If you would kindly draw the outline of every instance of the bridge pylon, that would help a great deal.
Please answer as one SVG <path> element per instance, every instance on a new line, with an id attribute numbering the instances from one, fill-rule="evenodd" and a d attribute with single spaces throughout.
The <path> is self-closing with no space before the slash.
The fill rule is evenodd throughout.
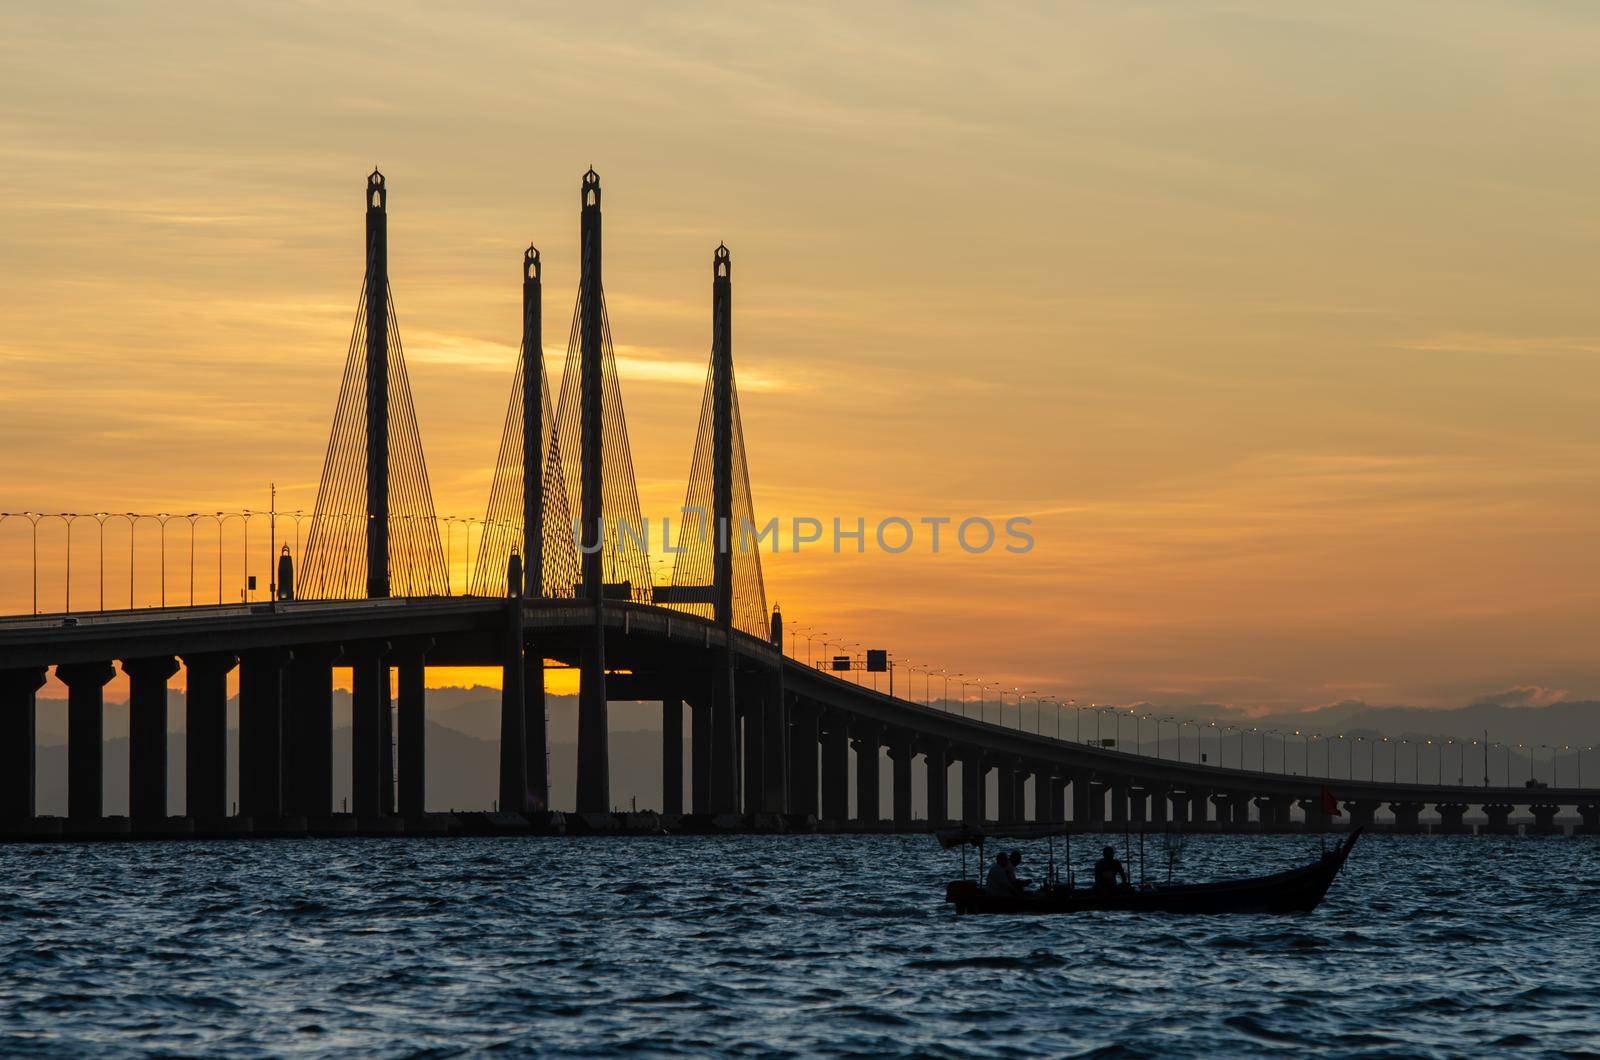
<path id="1" fill-rule="evenodd" d="M 445 595 L 449 591 L 446 565 L 388 279 L 387 181 L 376 169 L 365 182 L 365 265 L 362 287 L 296 593 L 299 598 L 339 599 Z"/>

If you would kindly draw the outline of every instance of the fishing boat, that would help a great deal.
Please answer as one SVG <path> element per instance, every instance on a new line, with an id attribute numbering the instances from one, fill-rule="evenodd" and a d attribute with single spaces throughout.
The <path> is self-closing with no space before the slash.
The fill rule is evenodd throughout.
<path id="1" fill-rule="evenodd" d="M 980 874 L 985 863 L 982 851 L 987 840 L 1044 838 L 1066 834 L 1063 829 L 1035 828 L 987 832 L 963 827 L 936 833 L 945 849 L 963 848 L 963 879 L 947 883 L 946 898 L 962 914 L 1034 914 L 1108 911 L 1189 914 L 1255 913 L 1273 914 L 1310 912 L 1320 904 L 1362 831 L 1359 827 L 1312 863 L 1265 876 L 1200 883 L 1149 883 L 1110 889 L 1078 887 L 1069 869 L 1064 880 L 1055 866 L 1053 844 L 1042 883 L 1020 895 L 997 896 L 986 894 L 982 883 L 965 877 L 965 848 L 978 847 Z"/>

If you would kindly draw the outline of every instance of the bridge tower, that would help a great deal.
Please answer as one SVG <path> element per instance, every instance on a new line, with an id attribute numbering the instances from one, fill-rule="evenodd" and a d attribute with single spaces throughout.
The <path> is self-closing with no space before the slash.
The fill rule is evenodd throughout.
<path id="1" fill-rule="evenodd" d="M 549 430 L 549 396 L 542 350 L 542 267 L 538 249 L 530 244 L 524 256 L 523 282 L 522 449 L 522 507 L 524 568 L 521 594 L 526 599 L 544 595 L 545 477 Z M 523 730 L 527 801 L 528 809 L 549 810 L 544 662 L 542 651 L 524 648 L 524 705 Z"/>
<path id="2" fill-rule="evenodd" d="M 603 352 L 605 321 L 602 280 L 601 185 L 597 174 L 591 167 L 582 179 L 580 230 L 581 250 L 579 318 L 580 344 L 580 440 L 581 518 L 578 544 L 582 559 L 582 592 L 593 607 L 593 622 L 581 645 L 576 806 L 578 813 L 603 813 L 609 811 L 610 797 L 604 625 L 606 532 L 604 502 L 605 385 Z"/>
<path id="3" fill-rule="evenodd" d="M 365 286 L 366 340 L 366 522 L 367 597 L 382 598 L 390 596 L 388 541 L 389 509 L 389 424 L 388 299 L 386 181 L 381 172 L 375 169 L 368 179 L 366 214 L 366 282 Z"/>

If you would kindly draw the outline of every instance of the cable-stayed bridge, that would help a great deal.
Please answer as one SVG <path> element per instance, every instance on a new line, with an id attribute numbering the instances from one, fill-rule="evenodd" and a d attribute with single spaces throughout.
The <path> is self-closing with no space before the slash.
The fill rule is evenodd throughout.
<path id="1" fill-rule="evenodd" d="M 1553 831 L 1561 808 L 1575 808 L 1586 831 L 1600 831 L 1600 788 L 1489 782 L 1424 778 L 1330 777 L 1281 769 L 1229 767 L 1194 756 L 1153 756 L 1047 729 L 1040 709 L 1029 732 L 856 684 L 783 652 L 782 616 L 769 611 L 758 548 L 740 531 L 757 525 L 733 364 L 732 254 L 720 244 L 711 255 L 711 348 L 684 506 L 705 518 L 682 523 L 669 580 L 652 575 L 604 291 L 601 184 L 592 168 L 580 181 L 580 277 L 559 393 L 552 393 L 543 357 L 542 256 L 531 246 L 522 254 L 522 342 L 466 596 L 452 596 L 449 526 L 435 511 L 388 272 L 388 184 L 377 170 L 366 181 L 364 276 L 313 512 L 303 542 L 279 556 L 270 600 L 227 604 L 203 605 L 194 600 L 195 516 L 160 516 L 164 563 L 167 520 L 189 520 L 189 605 L 135 609 L 130 558 L 129 610 L 105 609 L 103 528 L 98 610 L 0 619 L 0 831 L 17 838 L 56 835 L 286 834 L 551 828 L 544 670 L 551 659 L 579 673 L 576 828 L 621 828 L 610 807 L 608 703 L 623 700 L 662 703 L 663 815 L 701 827 L 927 827 L 951 820 L 1071 822 L 1079 828 L 1326 829 L 1341 805 L 1346 821 L 1371 824 L 1381 812 L 1396 830 L 1466 831 L 1468 808 L 1480 807 L 1488 831 L 1514 830 L 1513 812 L 1527 810 L 1532 831 Z M 498 816 L 474 821 L 425 813 L 426 667 L 497 666 L 502 672 Z M 68 690 L 68 815 L 63 821 L 35 815 L 36 696 L 51 668 Z M 104 817 L 104 688 L 120 667 L 130 683 L 129 818 Z M 334 668 L 349 669 L 352 689 L 351 805 L 335 813 L 332 786 Z M 167 685 L 185 671 L 186 774 L 183 817 L 168 817 Z M 238 806 L 227 805 L 227 679 L 238 669 Z M 913 807 L 913 770 L 922 772 L 926 805 Z M 683 774 L 686 721 L 691 743 L 689 784 Z M 879 821 L 886 772 L 892 811 Z M 130 547 L 142 517 L 128 516 Z"/>

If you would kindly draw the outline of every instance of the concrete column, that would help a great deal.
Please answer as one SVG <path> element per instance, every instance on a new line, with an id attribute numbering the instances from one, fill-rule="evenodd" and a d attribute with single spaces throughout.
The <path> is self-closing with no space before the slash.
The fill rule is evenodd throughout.
<path id="1" fill-rule="evenodd" d="M 815 816 L 819 814 L 818 793 L 818 764 L 819 728 L 817 710 L 808 704 L 795 700 L 790 707 L 790 763 L 788 773 L 789 786 L 789 812 Z"/>
<path id="2" fill-rule="evenodd" d="M 1003 825 L 1015 823 L 1019 818 L 1016 796 L 1016 770 L 1010 759 L 1001 759 L 996 761 L 995 768 L 997 779 L 997 806 L 996 821 Z"/>
<path id="3" fill-rule="evenodd" d="M 499 748 L 498 808 L 502 812 L 520 813 L 528 810 L 528 776 L 526 718 L 526 693 L 527 665 L 525 654 L 522 600 L 509 597 L 505 604 L 506 622 L 500 647 L 501 653 L 502 683 Z"/>
<path id="4" fill-rule="evenodd" d="M 1066 778 L 1055 774 L 1052 770 L 1045 768 L 1035 773 L 1036 793 L 1043 791 L 1045 802 L 1041 820 L 1058 825 L 1066 820 L 1065 803 L 1065 790 Z"/>
<path id="5" fill-rule="evenodd" d="M 836 711 L 830 711 L 822 718 L 823 734 L 821 749 L 822 814 L 824 819 L 839 823 L 848 820 L 849 749 L 847 724 L 843 715 Z"/>
<path id="6" fill-rule="evenodd" d="M 1190 806 L 1190 795 L 1185 792 L 1174 792 L 1169 789 L 1164 800 L 1171 822 L 1176 825 L 1187 825 Z"/>
<path id="7" fill-rule="evenodd" d="M 662 702 L 663 733 L 662 754 L 663 792 L 662 811 L 666 814 L 681 814 L 683 810 L 683 699 L 676 696 L 665 696 Z"/>
<path id="8" fill-rule="evenodd" d="M 284 751 L 285 811 L 291 815 L 312 818 L 328 817 L 333 811 L 332 779 L 333 765 L 333 664 L 343 650 L 337 645 L 316 644 L 296 646 L 289 673 L 289 693 L 286 698 Z"/>
<path id="9" fill-rule="evenodd" d="M 1514 807 L 1508 803 L 1490 803 L 1480 807 L 1487 818 L 1487 824 L 1484 829 L 1485 834 L 1507 835 L 1516 833 L 1516 827 L 1510 823 L 1509 819 Z"/>
<path id="10" fill-rule="evenodd" d="M 1381 806 L 1381 801 L 1374 799 L 1353 799 L 1344 802 L 1343 807 L 1349 816 L 1349 827 L 1368 827 L 1373 824 L 1376 810 Z"/>
<path id="11" fill-rule="evenodd" d="M 261 821 L 275 821 L 283 815 L 282 756 L 282 672 L 290 654 L 282 649 L 266 648 L 241 653 L 240 664 L 239 737 L 239 815 Z"/>
<path id="12" fill-rule="evenodd" d="M 89 662 L 57 666 L 56 675 L 68 688 L 68 817 L 72 820 L 94 820 L 103 816 L 103 687 L 116 673 L 109 662 Z"/>
<path id="13" fill-rule="evenodd" d="M 398 811 L 403 817 L 415 819 L 424 816 L 426 801 L 426 722 L 425 659 L 434 642 L 429 638 L 419 642 L 408 642 L 402 648 L 399 660 L 398 715 L 399 740 Z"/>
<path id="14" fill-rule="evenodd" d="M 37 666 L 0 671 L 0 820 L 19 821 L 35 817 L 36 809 L 36 692 L 46 681 L 47 667 Z"/>
<path id="15" fill-rule="evenodd" d="M 1575 806 L 1582 823 L 1575 829 L 1575 834 L 1589 835 L 1600 834 L 1600 804 L 1590 803 L 1585 803 Z"/>
<path id="16" fill-rule="evenodd" d="M 1129 785 L 1125 779 L 1117 779 L 1110 784 L 1110 820 L 1117 830 L 1121 830 L 1128 824 L 1129 794 Z"/>
<path id="17" fill-rule="evenodd" d="M 1103 820 L 1103 802 L 1090 773 L 1086 771 L 1073 772 L 1071 779 L 1074 823 L 1085 830 L 1098 830 Z"/>
<path id="18" fill-rule="evenodd" d="M 880 819 L 880 759 L 879 752 L 882 730 L 880 726 L 867 722 L 858 722 L 853 728 L 855 737 L 854 746 L 856 751 L 857 777 L 857 820 L 863 823 L 877 823 Z"/>
<path id="19" fill-rule="evenodd" d="M 1441 818 L 1440 833 L 1445 834 L 1466 834 L 1471 830 L 1464 824 L 1464 817 L 1469 805 L 1465 803 L 1438 803 L 1435 808 Z"/>
<path id="20" fill-rule="evenodd" d="M 888 744 L 892 767 L 892 793 L 893 819 L 897 828 L 908 829 L 912 821 L 912 771 L 913 753 L 911 732 L 897 730 L 888 734 Z"/>
<path id="21" fill-rule="evenodd" d="M 745 813 L 764 812 L 763 799 L 766 784 L 765 773 L 766 716 L 759 687 L 750 674 L 744 674 L 736 681 L 743 720 L 742 762 L 743 806 Z"/>
<path id="22" fill-rule="evenodd" d="M 1534 819 L 1534 823 L 1526 829 L 1526 834 L 1533 835 L 1559 835 L 1563 832 L 1562 827 L 1555 823 L 1555 819 L 1560 807 L 1553 804 L 1535 804 L 1529 807 L 1530 812 Z"/>
<path id="23" fill-rule="evenodd" d="M 1403 801 L 1390 802 L 1389 807 L 1395 818 L 1394 831 L 1401 833 L 1415 833 L 1420 831 L 1419 817 L 1423 804 L 1419 802 Z"/>
<path id="24" fill-rule="evenodd" d="M 982 826 L 986 819 L 986 790 L 985 781 L 988 764 L 982 751 L 976 748 L 963 748 L 959 755 L 962 765 L 962 823 L 971 826 Z"/>
<path id="25" fill-rule="evenodd" d="M 545 663 L 542 646 L 536 643 L 524 645 L 523 720 L 527 800 L 529 809 L 542 812 L 549 810 L 549 758 Z"/>
<path id="26" fill-rule="evenodd" d="M 1128 792 L 1129 820 L 1135 826 L 1135 830 L 1141 830 L 1147 819 L 1148 789 L 1141 786 L 1129 786 Z"/>
<path id="27" fill-rule="evenodd" d="M 129 816 L 134 821 L 159 821 L 167 817 L 167 684 L 178 668 L 178 660 L 170 655 L 150 658 L 124 660 L 121 666 L 130 679 Z"/>
<path id="28" fill-rule="evenodd" d="M 1163 826 L 1167 823 L 1168 815 L 1168 790 L 1162 785 L 1153 785 L 1147 788 L 1148 798 L 1148 819 L 1152 825 Z"/>
<path id="29" fill-rule="evenodd" d="M 923 743 L 926 768 L 926 784 L 927 816 L 931 827 L 941 827 L 947 824 L 949 819 L 949 802 L 948 779 L 949 752 L 948 744 L 941 740 L 930 740 Z"/>
<path id="30" fill-rule="evenodd" d="M 714 726 L 712 706 L 709 701 L 709 687 L 701 691 L 701 698 L 691 701 L 692 719 L 691 748 L 691 805 L 694 813 L 705 814 L 712 812 L 712 800 L 711 796 L 713 743 L 712 732 Z"/>
<path id="31" fill-rule="evenodd" d="M 185 656 L 183 660 L 186 672 L 186 816 L 199 821 L 217 821 L 227 817 L 227 675 L 237 663 L 235 655 L 224 653 L 204 653 Z"/>
<path id="32" fill-rule="evenodd" d="M 713 662 L 710 675 L 710 697 L 712 721 L 710 731 L 712 751 L 711 766 L 711 795 L 713 811 L 719 813 L 738 813 L 740 809 L 740 747 L 735 682 L 729 654 L 724 648 L 713 651 Z"/>
<path id="33" fill-rule="evenodd" d="M 1028 772 L 1025 766 L 1020 766 L 1013 771 L 1013 810 L 1016 822 L 1023 822 L 1027 820 L 1027 787 Z"/>
<path id="34" fill-rule="evenodd" d="M 788 813 L 788 792 L 789 742 L 790 734 L 787 698 L 785 694 L 781 668 L 771 673 L 759 675 L 758 679 L 761 695 L 761 706 L 764 716 L 762 749 L 764 758 L 762 773 L 763 778 L 762 811 L 772 813 Z"/>
<path id="35" fill-rule="evenodd" d="M 396 813 L 395 792 L 396 785 L 395 738 L 395 702 L 393 678 L 390 665 L 386 664 L 381 671 L 382 697 L 383 708 L 380 714 L 381 731 L 380 744 L 380 796 L 379 813 L 383 816 L 392 816 Z"/>
<path id="36" fill-rule="evenodd" d="M 1216 818 L 1219 828 L 1224 831 L 1235 831 L 1244 822 L 1240 820 L 1244 810 L 1244 805 L 1240 797 L 1230 792 L 1216 792 L 1210 798 L 1216 810 Z"/>
<path id="37" fill-rule="evenodd" d="M 352 786 L 351 811 L 358 819 L 379 817 L 382 805 L 383 719 L 388 710 L 387 642 L 365 642 L 347 649 L 352 665 Z"/>
<path id="38" fill-rule="evenodd" d="M 1205 826 L 1209 820 L 1209 792 L 1202 789 L 1190 792 L 1190 804 L 1189 819 L 1194 826 Z"/>

